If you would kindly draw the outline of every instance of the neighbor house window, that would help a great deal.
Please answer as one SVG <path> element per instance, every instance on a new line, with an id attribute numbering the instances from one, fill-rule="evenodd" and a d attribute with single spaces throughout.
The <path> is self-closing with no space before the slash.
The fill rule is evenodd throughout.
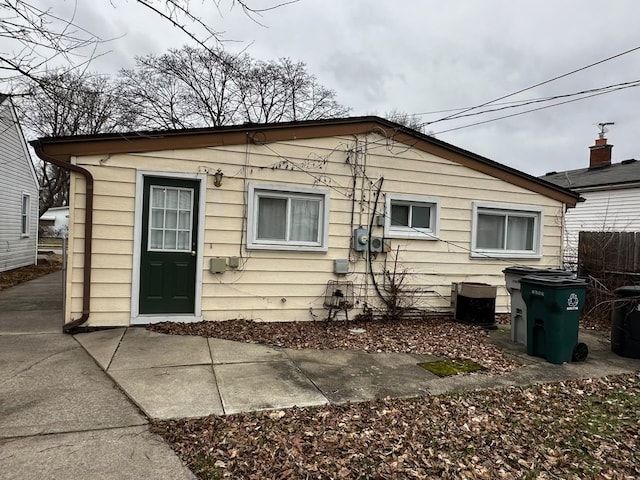
<path id="1" fill-rule="evenodd" d="M 542 211 L 541 207 L 512 205 L 475 203 L 473 209 L 472 256 L 522 257 L 539 257 L 541 253 L 542 223 Z"/>
<path id="2" fill-rule="evenodd" d="M 415 195 L 395 194 L 386 194 L 385 237 L 394 238 L 437 239 L 439 224 L 439 202 L 436 198 Z"/>
<path id="3" fill-rule="evenodd" d="M 30 195 L 25 193 L 22 194 L 21 215 L 21 236 L 25 237 L 29 236 L 30 224 Z"/>
<path id="4" fill-rule="evenodd" d="M 329 190 L 313 188 L 257 184 L 251 184 L 249 188 L 248 233 L 248 248 L 261 249 L 284 249 L 313 251 L 314 250 L 327 250 L 328 210 Z"/>

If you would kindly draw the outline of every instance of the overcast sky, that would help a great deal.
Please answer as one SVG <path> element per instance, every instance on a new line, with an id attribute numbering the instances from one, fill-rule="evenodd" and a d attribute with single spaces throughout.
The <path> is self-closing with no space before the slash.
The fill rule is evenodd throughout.
<path id="1" fill-rule="evenodd" d="M 395 110 L 414 114 L 475 106 L 639 46 L 640 1 L 634 0 L 601 1 L 583 0 L 533 1 L 525 0 L 442 1 L 430 0 L 304 0 L 264 13 L 260 25 L 248 19 L 238 7 L 230 11 L 231 0 L 216 10 L 211 0 L 192 0 L 193 7 L 230 40 L 225 47 L 232 52 L 246 48 L 251 56 L 264 60 L 286 57 L 303 61 L 320 82 L 336 91 L 339 102 L 352 108 L 352 115 L 380 114 Z M 439 132 L 492 118 L 498 114 L 476 116 L 455 121 L 437 122 L 427 127 L 438 138 L 536 176 L 551 171 L 586 167 L 599 122 L 616 122 L 606 136 L 613 145 L 613 162 L 640 157 L 640 117 L 637 112 L 640 101 L 640 88 L 636 87 L 536 112 L 450 132 Z M 76 23 L 105 38 L 114 38 L 102 48 L 110 51 L 92 64 L 93 71 L 110 72 L 133 65 L 133 56 L 157 53 L 194 42 L 133 0 L 66 0 L 55 0 L 55 9 L 66 15 L 77 5 Z M 570 93 L 640 79 L 640 50 L 507 99 L 530 99 Z M 437 120 L 448 113 L 420 115 L 422 121 Z M 250 5 L 268 4 L 255 0 Z M 501 116 L 517 110 L 499 112 Z"/>

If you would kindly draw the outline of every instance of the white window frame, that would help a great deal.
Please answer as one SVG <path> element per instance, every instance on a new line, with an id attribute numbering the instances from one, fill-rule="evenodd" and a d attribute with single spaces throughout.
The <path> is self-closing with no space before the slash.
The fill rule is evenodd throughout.
<path id="1" fill-rule="evenodd" d="M 31 195 L 25 192 L 22 192 L 21 199 L 21 215 L 20 219 L 21 223 L 21 237 L 26 238 L 30 236 L 31 212 Z M 25 209 L 25 199 L 27 199 L 26 206 L 26 212 Z"/>
<path id="2" fill-rule="evenodd" d="M 439 240 L 440 210 L 440 202 L 438 198 L 426 196 L 406 194 L 386 193 L 385 218 L 385 223 L 384 230 L 386 238 L 405 238 L 423 240 Z M 430 228 L 418 228 L 407 226 L 395 226 L 391 224 L 391 207 L 393 202 L 413 206 L 430 207 Z"/>
<path id="3" fill-rule="evenodd" d="M 258 250 L 281 250 L 327 252 L 328 248 L 329 214 L 329 204 L 330 194 L 328 189 L 315 188 L 277 184 L 268 184 L 250 183 L 248 189 L 247 234 L 247 249 Z M 258 201 L 261 196 L 279 196 L 283 198 L 302 197 L 312 197 L 320 200 L 320 211 L 318 229 L 319 242 L 294 242 L 283 240 L 260 240 L 256 238 L 258 221 Z"/>
<path id="4" fill-rule="evenodd" d="M 510 204 L 479 202 L 473 202 L 472 225 L 472 235 L 471 252 L 470 256 L 476 258 L 510 258 L 517 259 L 542 258 L 543 227 L 543 207 L 531 205 Z M 499 214 L 497 215 L 519 214 L 516 216 L 534 218 L 533 245 L 533 250 L 517 250 L 497 249 L 477 248 L 476 244 L 477 240 L 478 214 Z M 507 235 L 507 230 L 505 227 L 505 235 Z"/>

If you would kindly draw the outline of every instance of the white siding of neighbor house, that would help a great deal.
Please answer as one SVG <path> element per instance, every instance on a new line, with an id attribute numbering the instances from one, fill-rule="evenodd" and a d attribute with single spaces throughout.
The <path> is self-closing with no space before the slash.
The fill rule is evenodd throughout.
<path id="1" fill-rule="evenodd" d="M 38 187 L 30 157 L 15 114 L 9 100 L 7 99 L 0 106 L 0 272 L 35 264 L 37 256 L 38 198 Z M 22 201 L 23 193 L 30 195 L 30 222 L 27 236 L 22 235 Z"/>
<path id="2" fill-rule="evenodd" d="M 53 237 L 66 237 L 68 230 L 69 207 L 54 207 L 48 209 L 40 218 L 41 226 L 45 224 L 49 226 L 48 227 L 46 234 Z"/>
<path id="3" fill-rule="evenodd" d="M 364 303 L 379 305 L 363 255 L 351 250 L 352 170 L 356 158 L 346 152 L 356 147 L 355 136 L 282 142 L 265 145 L 245 145 L 98 157 L 77 157 L 74 162 L 90 170 L 95 177 L 93 264 L 90 326 L 128 325 L 131 319 L 136 181 L 136 171 L 209 173 L 206 190 L 202 311 L 205 320 L 243 318 L 266 321 L 310 320 L 327 316 L 322 302 L 328 280 L 348 280 L 354 282 L 359 307 Z M 358 157 L 355 199 L 354 226 L 370 224 L 369 212 L 376 194 L 372 184 L 384 177 L 377 210 L 383 212 L 386 193 L 416 194 L 439 198 L 440 204 L 440 240 L 392 239 L 392 253 L 380 254 L 373 261 L 373 269 L 378 272 L 386 265 L 391 268 L 398 248 L 398 267 L 407 270 L 409 284 L 418 291 L 416 305 L 436 311 L 449 309 L 451 282 L 472 281 L 498 285 L 497 311 L 508 311 L 509 299 L 504 286 L 503 268 L 516 263 L 545 267 L 558 267 L 561 259 L 563 206 L 560 202 L 452 162 L 370 134 L 359 136 L 357 147 L 363 151 Z M 329 188 L 330 220 L 328 248 L 326 252 L 246 250 L 246 196 L 250 182 Z M 495 202 L 543 207 L 543 254 L 539 260 L 470 258 L 472 210 L 473 201 Z M 82 261 L 84 226 L 84 179 L 74 174 L 71 181 L 70 256 L 67 283 L 67 321 L 80 316 L 82 297 Z M 216 275 L 208 271 L 210 257 L 241 256 L 240 268 Z M 335 259 L 349 259 L 349 273 L 345 278 L 333 273 Z M 212 175 L 219 167 L 225 174 L 221 188 L 214 187 Z M 374 227 L 373 236 L 383 236 L 383 227 Z"/>
<path id="4" fill-rule="evenodd" d="M 584 192 L 579 193 L 586 201 L 577 204 L 575 208 L 568 210 L 565 217 L 566 227 L 565 232 L 565 262 L 577 262 L 578 241 L 579 231 L 640 231 L 640 188 L 629 188 L 613 190 Z"/>

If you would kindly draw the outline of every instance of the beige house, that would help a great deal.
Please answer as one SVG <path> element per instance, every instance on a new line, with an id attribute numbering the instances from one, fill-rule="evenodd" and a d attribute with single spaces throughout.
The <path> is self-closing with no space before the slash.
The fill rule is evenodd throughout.
<path id="1" fill-rule="evenodd" d="M 565 208 L 576 206 L 577 194 L 459 148 L 377 117 L 356 118 L 185 130 L 40 139 L 32 144 L 40 158 L 72 169 L 65 321 L 68 326 L 122 326 L 170 320 L 190 321 L 244 318 L 265 321 L 309 320 L 327 317 L 327 306 L 348 301 L 352 316 L 366 306 L 383 309 L 390 290 L 399 285 L 405 305 L 437 312 L 450 309 L 451 282 L 473 281 L 498 285 L 497 311 L 509 311 L 502 270 L 513 263 L 552 268 L 561 265 Z"/>

